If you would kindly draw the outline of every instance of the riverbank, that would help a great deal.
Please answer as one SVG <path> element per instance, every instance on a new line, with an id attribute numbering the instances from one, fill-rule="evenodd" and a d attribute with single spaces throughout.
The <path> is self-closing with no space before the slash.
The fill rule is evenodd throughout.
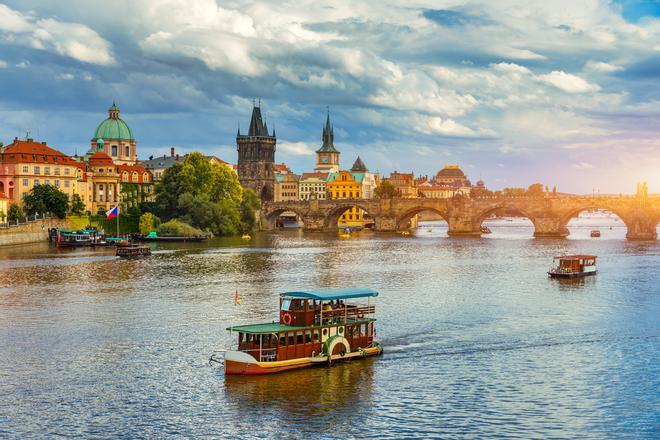
<path id="1" fill-rule="evenodd" d="M 8 246 L 39 242 L 48 240 L 48 229 L 54 227 L 69 228 L 73 220 L 69 219 L 48 218 L 50 219 L 40 219 L 35 221 L 31 221 L 17 225 L 0 228 L 0 247 L 4 246 Z"/>

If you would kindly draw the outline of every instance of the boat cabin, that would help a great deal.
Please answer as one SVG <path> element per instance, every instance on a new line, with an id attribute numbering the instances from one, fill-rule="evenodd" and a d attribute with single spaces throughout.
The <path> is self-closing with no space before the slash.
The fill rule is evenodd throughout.
<path id="1" fill-rule="evenodd" d="M 375 306 L 371 304 L 371 298 L 377 296 L 377 292 L 371 289 L 342 289 L 308 292 L 287 292 L 280 294 L 279 322 L 228 327 L 227 330 L 238 333 L 238 351 L 246 352 L 260 362 L 279 361 L 319 356 L 324 350 L 324 344 L 334 336 L 341 336 L 347 341 L 352 351 L 373 347 L 375 332 Z"/>
<path id="2" fill-rule="evenodd" d="M 567 255 L 565 256 L 556 256 L 553 260 L 553 264 L 549 273 L 561 275 L 562 274 L 587 274 L 592 272 L 596 273 L 596 262 L 597 256 L 591 255 Z"/>

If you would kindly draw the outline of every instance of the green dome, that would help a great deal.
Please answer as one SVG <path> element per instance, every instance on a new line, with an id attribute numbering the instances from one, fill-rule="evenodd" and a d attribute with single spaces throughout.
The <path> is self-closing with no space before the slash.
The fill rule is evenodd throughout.
<path id="1" fill-rule="evenodd" d="M 133 142 L 134 138 L 129 126 L 119 117 L 119 108 L 113 103 L 109 110 L 109 117 L 98 125 L 92 140 L 101 139 L 128 140 Z"/>

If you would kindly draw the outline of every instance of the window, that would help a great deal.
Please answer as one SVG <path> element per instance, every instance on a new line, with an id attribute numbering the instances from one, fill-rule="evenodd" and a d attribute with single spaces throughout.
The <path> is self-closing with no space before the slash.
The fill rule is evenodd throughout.
<path id="1" fill-rule="evenodd" d="M 57 177 L 57 175 L 60 175 L 60 168 L 56 168 L 54 169 L 54 173 Z"/>
<path id="2" fill-rule="evenodd" d="M 302 344 L 304 343 L 303 332 L 301 331 L 296 333 L 296 343 L 298 344 Z"/>
<path id="3" fill-rule="evenodd" d="M 65 182 L 64 180 L 64 186 L 65 188 L 69 188 L 70 186 L 70 181 L 66 180 Z"/>
<path id="4" fill-rule="evenodd" d="M 130 148 L 131 147 L 127 146 L 125 148 L 125 156 L 130 157 Z"/>
<path id="5" fill-rule="evenodd" d="M 66 175 L 70 175 L 70 170 L 69 168 L 65 168 L 64 170 L 64 174 Z"/>
<path id="6" fill-rule="evenodd" d="M 289 332 L 291 333 L 287 333 L 288 337 L 288 345 L 291 346 L 295 344 L 295 337 L 293 332 Z"/>
<path id="7" fill-rule="evenodd" d="M 44 167 L 44 174 L 46 175 L 50 175 L 50 167 Z"/>
<path id="8" fill-rule="evenodd" d="M 48 179 L 45 180 L 45 185 L 50 185 L 50 180 Z"/>
<path id="9" fill-rule="evenodd" d="M 280 346 L 285 346 L 286 344 L 286 334 L 283 333 L 283 334 L 278 335 L 280 336 L 279 343 Z"/>
<path id="10" fill-rule="evenodd" d="M 27 166 L 23 166 L 22 168 L 22 172 L 24 173 L 28 173 L 29 171 L 29 167 Z"/>
<path id="11" fill-rule="evenodd" d="M 117 147 L 118 146 L 114 145 L 110 148 L 112 148 L 112 153 L 111 155 L 116 157 L 117 155 Z"/>
<path id="12" fill-rule="evenodd" d="M 25 187 L 29 186 L 29 180 L 27 179 L 23 179 L 23 186 Z"/>
<path id="13" fill-rule="evenodd" d="M 314 329 L 313 332 L 313 342 L 315 342 L 315 343 L 319 341 L 319 329 Z"/>
<path id="14" fill-rule="evenodd" d="M 54 186 L 57 188 L 59 188 L 60 184 L 60 181 L 58 180 L 54 180 Z"/>
<path id="15" fill-rule="evenodd" d="M 312 342 L 311 336 L 311 332 L 310 330 L 306 330 L 305 333 L 305 343 L 307 344 Z"/>
<path id="16" fill-rule="evenodd" d="M 39 179 L 35 179 L 34 184 L 35 186 L 40 184 L 40 183 Z"/>
<path id="17" fill-rule="evenodd" d="M 35 166 L 34 169 L 34 173 L 35 175 L 39 175 L 40 173 L 40 168 L 39 166 Z"/>

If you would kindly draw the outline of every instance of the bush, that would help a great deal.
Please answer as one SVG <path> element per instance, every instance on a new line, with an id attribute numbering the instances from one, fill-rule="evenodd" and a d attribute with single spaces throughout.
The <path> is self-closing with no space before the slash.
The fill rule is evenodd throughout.
<path id="1" fill-rule="evenodd" d="M 157 229 L 160 223 L 160 219 L 151 213 L 147 212 L 140 216 L 139 221 L 139 229 L 140 233 L 144 235 L 148 233 Z"/>
<path id="2" fill-rule="evenodd" d="M 186 223 L 178 219 L 174 219 L 167 222 L 161 224 L 158 228 L 158 234 L 164 236 L 183 236 L 187 237 L 205 235 L 203 231 L 199 229 L 193 227 Z"/>
<path id="3" fill-rule="evenodd" d="M 19 205 L 15 204 L 11 204 L 8 210 L 8 220 L 14 222 L 22 221 L 24 218 L 24 214 L 22 209 Z"/>

